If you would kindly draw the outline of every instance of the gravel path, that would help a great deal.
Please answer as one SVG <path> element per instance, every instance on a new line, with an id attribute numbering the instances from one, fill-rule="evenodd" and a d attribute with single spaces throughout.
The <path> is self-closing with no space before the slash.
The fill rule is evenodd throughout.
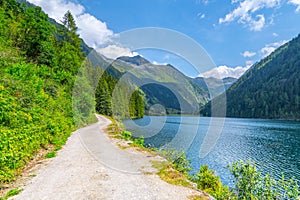
<path id="1" fill-rule="evenodd" d="M 117 147 L 108 137 L 104 132 L 111 121 L 103 117 L 98 117 L 99 121 L 97 123 L 81 129 L 73 133 L 69 138 L 66 144 L 56 157 L 51 160 L 46 166 L 39 170 L 36 176 L 29 181 L 20 194 L 11 198 L 18 200 L 32 200 L 43 199 L 47 200 L 78 199 L 82 200 L 111 199 L 121 200 L 148 199 L 153 199 L 179 200 L 188 199 L 187 196 L 198 193 L 197 191 L 179 186 L 171 185 L 161 180 L 156 174 L 144 172 L 155 172 L 149 161 L 158 158 L 148 153 L 143 153 L 130 149 L 123 150 Z"/>

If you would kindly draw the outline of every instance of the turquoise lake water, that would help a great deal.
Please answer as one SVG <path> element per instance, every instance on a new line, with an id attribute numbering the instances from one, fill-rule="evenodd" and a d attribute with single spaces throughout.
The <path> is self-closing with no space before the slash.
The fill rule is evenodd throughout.
<path id="1" fill-rule="evenodd" d="M 291 121 L 264 120 L 260 119 L 240 119 L 228 118 L 224 119 L 224 124 L 221 119 L 216 123 L 210 126 L 213 118 L 204 117 L 158 116 L 147 116 L 142 119 L 132 121 L 128 120 L 124 122 L 126 129 L 133 132 L 133 135 L 138 137 L 144 136 L 146 145 L 154 147 L 165 147 L 185 150 L 189 159 L 191 160 L 194 173 L 198 170 L 201 165 L 206 164 L 217 173 L 221 178 L 222 182 L 229 185 L 233 185 L 233 177 L 231 176 L 227 166 L 232 163 L 239 160 L 246 160 L 250 159 L 256 163 L 259 170 L 265 173 L 270 173 L 277 178 L 280 177 L 282 172 L 288 177 L 294 177 L 300 182 L 300 123 Z M 200 152 L 204 140 L 210 145 L 204 157 Z M 210 127 L 212 132 L 207 134 Z"/>

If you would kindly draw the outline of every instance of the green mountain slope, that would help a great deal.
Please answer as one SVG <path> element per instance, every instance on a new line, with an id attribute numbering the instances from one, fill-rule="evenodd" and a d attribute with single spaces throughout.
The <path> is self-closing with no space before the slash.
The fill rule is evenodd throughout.
<path id="1" fill-rule="evenodd" d="M 111 64 L 112 67 L 121 71 L 123 76 L 128 77 L 128 82 L 132 84 L 140 86 L 141 90 L 145 93 L 146 105 L 146 111 L 149 111 L 152 105 L 158 104 L 162 105 L 166 110 L 166 114 L 178 114 L 182 113 L 187 114 L 195 114 L 199 112 L 199 106 L 204 105 L 208 100 L 208 96 L 207 92 L 204 88 L 190 80 L 190 79 L 171 65 L 155 65 L 140 56 L 133 57 L 120 57 Z"/>
<path id="2" fill-rule="evenodd" d="M 273 53 L 256 64 L 231 87 L 226 91 L 227 105 L 227 117 L 234 117 L 257 118 L 289 119 L 300 119 L 300 38 L 300 34 L 299 36 L 279 48 Z M 205 115 L 210 115 L 211 104 L 210 103 L 201 111 Z M 218 103 L 222 96 L 220 96 L 215 99 L 216 104 L 215 106 L 216 110 L 222 104 Z"/>

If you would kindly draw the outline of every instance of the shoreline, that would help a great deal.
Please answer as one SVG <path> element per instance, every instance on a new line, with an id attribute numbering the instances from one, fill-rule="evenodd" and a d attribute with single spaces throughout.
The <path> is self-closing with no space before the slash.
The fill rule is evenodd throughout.
<path id="1" fill-rule="evenodd" d="M 104 133 L 103 129 L 107 130 L 107 126 L 103 126 L 108 119 L 100 117 L 99 122 L 79 130 L 72 133 L 67 142 L 54 158 L 47 159 L 47 164 L 40 169 L 35 176 L 31 178 L 23 188 L 24 190 L 19 194 L 9 199 L 39 199 L 44 196 L 47 199 L 59 199 L 67 197 L 72 197 L 76 199 L 90 198 L 95 199 L 138 199 L 142 198 L 149 199 L 189 199 L 193 196 L 206 195 L 197 190 L 169 184 L 161 180 L 157 174 L 157 170 L 153 168 L 150 160 L 158 159 L 156 156 L 147 152 L 142 152 L 135 147 L 123 148 L 115 142 L 128 143 L 115 138 L 112 139 L 107 131 Z M 109 161 L 105 160 L 106 164 L 114 161 L 112 154 L 119 156 L 123 161 L 114 162 L 121 168 L 128 164 L 134 166 L 140 171 L 139 175 L 125 173 L 109 168 L 101 163 L 99 159 L 105 158 L 112 159 Z M 89 145 L 90 151 L 89 153 L 79 137 L 88 136 L 92 140 L 87 140 L 88 138 L 83 138 L 87 141 L 95 142 L 96 140 L 87 134 L 95 134 L 102 138 L 104 143 L 98 143 L 105 145 L 98 154 L 93 150 L 101 150 L 99 149 L 94 149 Z"/>

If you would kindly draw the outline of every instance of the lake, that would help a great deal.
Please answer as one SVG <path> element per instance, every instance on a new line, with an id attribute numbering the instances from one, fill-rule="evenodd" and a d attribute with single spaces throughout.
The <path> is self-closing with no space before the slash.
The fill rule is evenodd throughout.
<path id="1" fill-rule="evenodd" d="M 258 169 L 265 173 L 270 173 L 276 177 L 280 177 L 283 171 L 287 178 L 294 177 L 300 181 L 300 122 L 257 119 L 241 119 L 227 118 L 219 123 L 210 124 L 216 118 L 200 117 L 178 116 L 146 116 L 144 118 L 132 121 L 127 119 L 124 122 L 126 129 L 133 132 L 133 136 L 144 136 L 146 145 L 154 147 L 167 147 L 186 151 L 188 157 L 191 161 L 194 172 L 198 170 L 200 166 L 206 164 L 220 176 L 223 183 L 232 186 L 233 182 L 233 177 L 231 176 L 227 166 L 236 161 L 250 159 L 256 163 Z M 205 156 L 201 155 L 200 150 L 204 140 L 209 143 L 209 150 Z M 208 131 L 212 125 L 218 128 L 212 128 L 211 136 L 206 136 Z"/>

